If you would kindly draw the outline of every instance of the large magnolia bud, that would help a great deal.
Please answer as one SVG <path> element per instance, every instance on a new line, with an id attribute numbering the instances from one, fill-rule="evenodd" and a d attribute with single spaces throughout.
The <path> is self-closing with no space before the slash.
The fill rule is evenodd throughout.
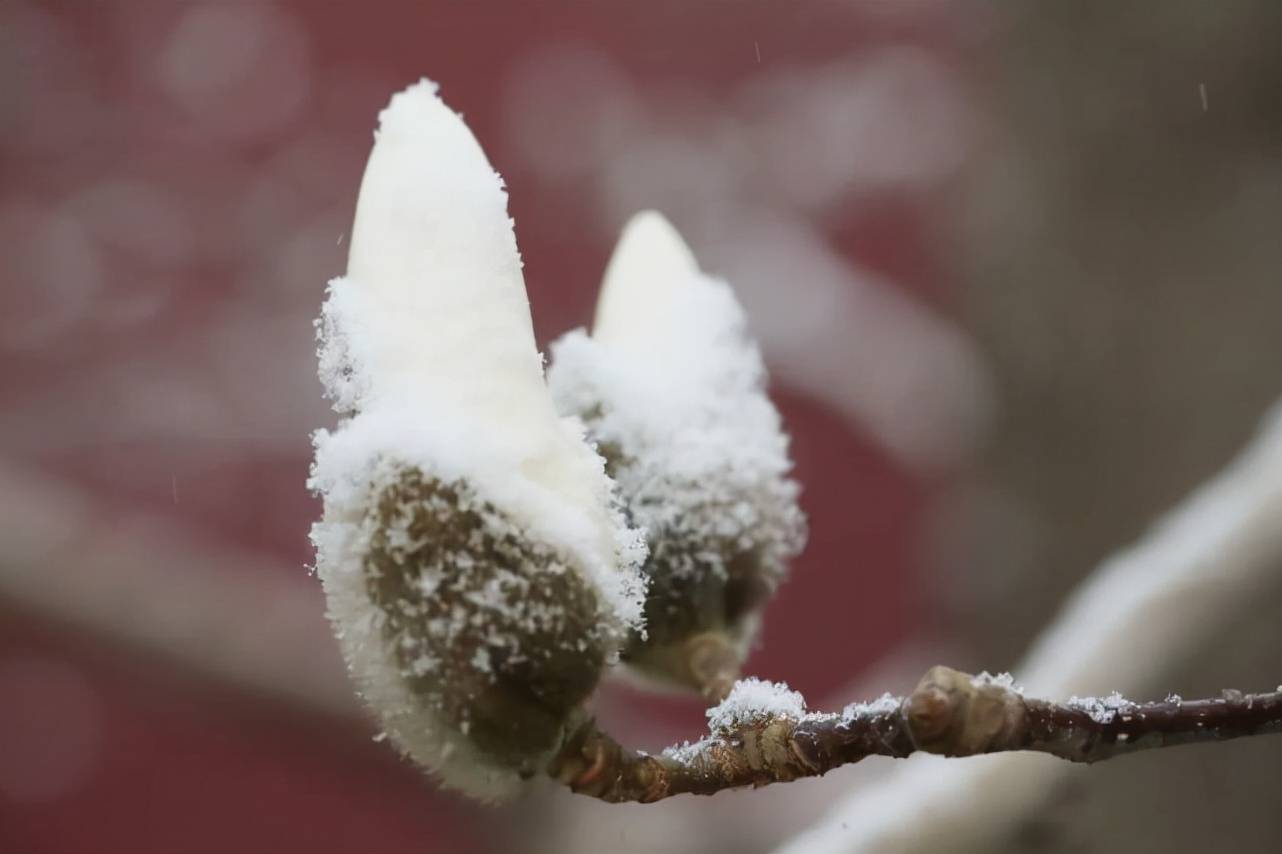
<path id="1" fill-rule="evenodd" d="M 592 335 L 576 330 L 554 344 L 549 381 L 561 411 L 582 417 L 616 481 L 631 521 L 647 532 L 645 633 L 633 633 L 622 659 L 644 674 L 720 699 L 731 687 L 759 622 L 759 614 L 804 542 L 804 520 L 797 505 L 798 487 L 786 476 L 791 467 L 778 413 L 765 394 L 765 372 L 758 349 L 747 335 L 745 316 L 728 285 L 701 273 L 689 248 L 663 216 L 646 211 L 627 225 L 605 275 Z"/>
<path id="2" fill-rule="evenodd" d="M 321 321 L 321 375 L 337 410 L 349 416 L 334 432 L 318 432 L 312 485 L 324 498 L 324 516 L 312 532 L 334 629 L 361 692 L 396 745 L 451 785 L 481 797 L 499 797 L 546 764 L 622 642 L 639 626 L 642 604 L 637 566 L 645 548 L 614 507 L 612 485 L 577 422 L 558 417 L 542 377 L 505 190 L 470 132 L 426 80 L 395 96 L 382 114 L 358 201 L 346 276 L 331 282 Z"/>

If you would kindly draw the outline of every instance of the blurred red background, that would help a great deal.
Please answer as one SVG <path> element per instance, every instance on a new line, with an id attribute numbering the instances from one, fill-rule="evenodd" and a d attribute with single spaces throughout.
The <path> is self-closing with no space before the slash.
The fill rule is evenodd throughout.
<path id="1" fill-rule="evenodd" d="M 953 284 L 934 237 L 934 209 L 956 179 L 979 123 L 964 80 L 984 45 L 983 10 L 955 2 L 653 3 L 10 3 L 0 4 L 0 245 L 7 256 L 0 302 L 0 468 L 12 539 L 0 559 L 15 574 L 0 595 L 0 851 L 489 851 L 509 848 L 512 818 L 444 794 L 380 743 L 348 695 L 309 564 L 308 527 L 319 507 L 306 490 L 310 429 L 332 423 L 314 376 L 313 326 L 326 279 L 344 271 L 345 240 L 375 117 L 392 92 L 425 75 L 465 117 L 508 185 L 540 345 L 587 319 L 618 227 L 631 211 L 658 206 L 686 231 L 706 266 L 740 284 L 774 372 L 811 524 L 810 545 L 771 608 L 751 672 L 787 682 L 813 700 L 843 696 L 862 671 L 910 637 L 939 628 L 919 574 L 926 497 L 965 460 L 983 417 L 983 393 L 947 320 Z M 650 748 L 703 730 L 700 704 L 606 689 L 601 714 Z M 766 270 L 740 249 L 774 241 L 798 262 Z M 862 370 L 848 366 L 849 347 L 861 348 Z M 863 328 L 842 325 L 857 303 Z"/>

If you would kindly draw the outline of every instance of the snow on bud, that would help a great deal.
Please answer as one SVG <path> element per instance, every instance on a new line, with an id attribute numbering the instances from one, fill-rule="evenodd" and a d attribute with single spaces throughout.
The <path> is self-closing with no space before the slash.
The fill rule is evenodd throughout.
<path id="1" fill-rule="evenodd" d="M 592 333 L 573 331 L 554 344 L 549 382 L 560 410 L 582 417 L 615 479 L 631 521 L 646 531 L 650 554 L 644 568 L 648 579 L 644 634 L 633 632 L 622 659 L 645 675 L 720 699 L 733 683 L 757 627 L 760 611 L 786 573 L 787 563 L 803 546 L 805 531 L 780 416 L 765 394 L 765 371 L 758 348 L 747 335 L 745 314 L 727 284 L 701 273 L 692 253 L 671 224 L 656 212 L 644 212 L 628 223 L 606 272 Z"/>
<path id="2" fill-rule="evenodd" d="M 489 799 L 507 794 L 549 760 L 620 644 L 640 627 L 643 581 L 637 571 L 645 546 L 616 509 L 612 483 L 575 420 L 558 417 L 541 372 L 505 189 L 466 125 L 437 97 L 435 84 L 423 81 L 394 96 L 383 113 L 361 187 L 350 243 L 347 276 L 332 281 L 319 325 L 321 378 L 343 420 L 334 432 L 318 431 L 311 486 L 324 497 L 324 515 L 311 532 L 332 623 L 362 694 L 396 745 L 449 785 Z"/>

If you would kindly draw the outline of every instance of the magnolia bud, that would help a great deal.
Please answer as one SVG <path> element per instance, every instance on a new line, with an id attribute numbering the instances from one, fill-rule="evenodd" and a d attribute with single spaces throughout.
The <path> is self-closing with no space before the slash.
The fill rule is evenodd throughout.
<path id="1" fill-rule="evenodd" d="M 643 569 L 648 581 L 644 633 L 633 633 L 622 659 L 643 674 L 720 699 L 734 682 L 758 624 L 760 611 L 786 573 L 787 564 L 804 543 L 804 520 L 797 505 L 798 486 L 787 476 L 791 465 L 779 415 L 765 394 L 765 370 L 757 348 L 747 335 L 745 315 L 728 286 L 701 273 L 689 249 L 671 225 L 657 213 L 646 212 L 629 222 L 607 270 L 591 337 L 577 330 L 553 345 L 554 362 L 548 378 L 560 409 L 582 417 L 616 481 L 631 522 L 646 530 L 650 556 Z"/>
<path id="2" fill-rule="evenodd" d="M 321 321 L 321 375 L 338 411 L 349 416 L 334 432 L 318 432 L 311 486 L 324 497 L 325 513 L 312 534 L 331 619 L 355 680 L 393 742 L 452 786 L 482 797 L 500 797 L 543 767 L 559 747 L 608 661 L 641 620 L 642 584 L 636 569 L 645 547 L 622 520 L 602 461 L 583 438 L 581 424 L 558 416 L 544 382 L 513 233 L 500 180 L 461 119 L 441 103 L 432 84 L 422 82 L 397 95 L 383 113 L 361 189 L 351 237 L 347 276 L 331 282 Z"/>

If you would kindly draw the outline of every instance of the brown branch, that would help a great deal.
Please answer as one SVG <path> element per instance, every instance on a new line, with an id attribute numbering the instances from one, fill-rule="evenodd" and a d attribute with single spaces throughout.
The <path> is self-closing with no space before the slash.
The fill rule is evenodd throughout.
<path id="1" fill-rule="evenodd" d="M 764 715 L 742 726 L 715 731 L 699 742 L 653 755 L 627 749 L 588 721 L 575 732 L 547 772 L 573 791 L 610 802 L 651 802 L 680 794 L 706 795 L 747 785 L 758 786 L 815 776 L 873 755 L 902 758 L 919 751 L 957 757 L 1021 750 L 1047 753 L 1071 761 L 1089 763 L 1140 750 L 1282 732 L 1282 691 L 1252 695 L 1226 690 L 1220 698 L 1190 701 L 1173 697 L 1159 703 L 1132 703 L 1117 697 L 1058 703 L 1028 698 L 1001 680 L 978 678 L 944 667 L 934 667 L 905 699 L 847 708 L 842 714 Z"/>

